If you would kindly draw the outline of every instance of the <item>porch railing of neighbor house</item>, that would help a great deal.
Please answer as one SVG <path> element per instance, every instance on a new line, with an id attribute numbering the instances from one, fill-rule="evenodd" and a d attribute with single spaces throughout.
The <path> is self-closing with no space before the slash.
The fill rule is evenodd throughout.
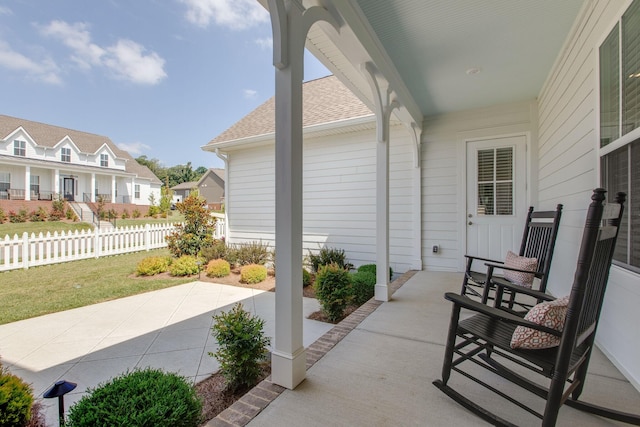
<path id="1" fill-rule="evenodd" d="M 27 269 L 31 267 L 120 254 L 142 251 L 166 247 L 165 237 L 175 230 L 174 224 L 145 224 L 147 225 L 116 228 L 109 230 L 101 230 L 97 227 L 93 230 L 89 230 L 62 232 L 31 234 L 25 233 L 21 236 L 16 235 L 12 237 L 8 235 L 0 240 L 0 271 L 5 271 L 17 269 Z M 214 238 L 221 239 L 224 228 L 224 221 L 219 219 L 214 230 Z"/>

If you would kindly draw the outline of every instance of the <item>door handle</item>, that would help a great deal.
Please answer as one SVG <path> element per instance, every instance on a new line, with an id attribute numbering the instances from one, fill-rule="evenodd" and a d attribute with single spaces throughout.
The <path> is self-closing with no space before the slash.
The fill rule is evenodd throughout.
<path id="1" fill-rule="evenodd" d="M 472 225 L 473 224 L 470 220 L 468 223 L 468 225 Z"/>

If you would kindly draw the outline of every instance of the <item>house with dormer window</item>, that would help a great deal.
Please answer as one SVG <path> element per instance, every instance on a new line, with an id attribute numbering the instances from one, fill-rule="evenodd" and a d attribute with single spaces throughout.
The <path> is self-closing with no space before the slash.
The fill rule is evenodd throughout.
<path id="1" fill-rule="evenodd" d="M 149 205 L 149 198 L 153 193 L 154 199 L 159 201 L 161 182 L 146 166 L 141 165 L 128 153 L 120 149 L 107 137 L 4 115 L 0 115 L 0 200 L 52 200 L 60 196 L 68 201 L 91 202 L 102 200 L 107 203 L 145 205 Z"/>

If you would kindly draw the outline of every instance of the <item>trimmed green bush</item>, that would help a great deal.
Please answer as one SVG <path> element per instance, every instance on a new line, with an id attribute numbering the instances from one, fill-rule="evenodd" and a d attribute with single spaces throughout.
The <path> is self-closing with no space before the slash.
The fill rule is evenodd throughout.
<path id="1" fill-rule="evenodd" d="M 159 370 L 149 368 L 126 373 L 98 386 L 83 397 L 70 408 L 66 427 L 135 426 L 176 427 L 197 427 L 201 421 L 202 403 L 198 397 L 194 388 L 185 378 L 172 373 L 165 373 Z"/>
<path id="2" fill-rule="evenodd" d="M 241 282 L 249 284 L 253 284 L 258 283 L 264 281 L 267 277 L 267 268 L 263 265 L 254 264 L 250 264 L 242 267 L 240 272 L 240 276 Z"/>
<path id="3" fill-rule="evenodd" d="M 344 311 L 351 301 L 352 297 L 351 280 L 351 276 L 346 269 L 336 264 L 328 264 L 330 265 L 320 266 L 316 278 L 314 286 L 316 291 L 316 296 L 320 302 L 322 310 L 330 322 L 335 322 L 343 317 Z"/>
<path id="4" fill-rule="evenodd" d="M 201 256 L 205 259 L 207 263 L 212 260 L 223 259 L 228 261 L 227 256 L 229 251 L 227 246 L 224 240 L 214 240 L 211 245 L 201 248 Z"/>
<path id="5" fill-rule="evenodd" d="M 169 272 L 171 276 L 185 276 L 197 274 L 199 273 L 199 267 L 197 258 L 193 256 L 189 255 L 185 255 L 173 261 L 169 267 Z"/>
<path id="6" fill-rule="evenodd" d="M 316 274 L 319 270 L 319 267 L 324 265 L 335 264 L 342 268 L 351 269 L 351 264 L 346 263 L 346 257 L 344 249 L 329 248 L 323 247 L 316 255 L 310 251 L 307 257 L 312 272 Z"/>
<path id="7" fill-rule="evenodd" d="M 5 368 L 0 365 L 0 427 L 26 426 L 31 417 L 31 408 L 34 402 L 31 387 L 18 377 L 8 372 Z"/>
<path id="8" fill-rule="evenodd" d="M 303 287 L 306 287 L 310 285 L 311 283 L 311 275 L 305 268 L 302 269 Z"/>
<path id="9" fill-rule="evenodd" d="M 0 209 L 0 224 L 1 224 L 5 221 L 6 217 L 6 215 L 3 209 L 1 207 Z"/>
<path id="10" fill-rule="evenodd" d="M 359 305 L 363 304 L 375 295 L 376 274 L 370 271 L 364 270 L 366 271 L 358 271 L 352 274 L 351 275 L 352 286 L 353 302 L 354 304 Z"/>
<path id="11" fill-rule="evenodd" d="M 264 243 L 261 241 L 253 241 L 251 242 L 235 245 L 235 260 L 239 266 L 243 266 L 253 264 L 264 265 L 272 259 L 272 254 L 269 248 L 269 243 Z"/>
<path id="12" fill-rule="evenodd" d="M 49 215 L 48 214 L 46 210 L 41 206 L 36 210 L 32 211 L 30 214 L 30 221 L 35 222 L 42 222 L 47 221 Z"/>
<path id="13" fill-rule="evenodd" d="M 167 271 L 171 263 L 171 258 L 167 257 L 153 256 L 142 259 L 137 265 L 136 268 L 136 274 L 139 276 L 150 276 L 162 273 Z"/>
<path id="14" fill-rule="evenodd" d="M 358 267 L 357 271 L 360 272 L 371 272 L 375 275 L 377 271 L 376 264 L 365 264 Z M 393 271 L 391 267 L 389 269 L 389 277 L 390 281 L 393 275 Z"/>
<path id="15" fill-rule="evenodd" d="M 253 387 L 261 372 L 260 363 L 266 359 L 267 353 L 267 347 L 270 343 L 270 338 L 263 335 L 264 320 L 253 316 L 244 310 L 241 303 L 237 303 L 230 311 L 221 313 L 213 317 L 215 322 L 212 328 L 212 335 L 216 338 L 219 347 L 217 352 L 208 354 L 220 362 L 220 371 L 226 380 L 229 388 L 234 391 L 244 387 Z"/>
<path id="16" fill-rule="evenodd" d="M 226 260 L 222 259 L 216 259 L 209 261 L 206 267 L 206 275 L 209 277 L 225 277 L 229 275 L 231 270 L 230 265 Z"/>

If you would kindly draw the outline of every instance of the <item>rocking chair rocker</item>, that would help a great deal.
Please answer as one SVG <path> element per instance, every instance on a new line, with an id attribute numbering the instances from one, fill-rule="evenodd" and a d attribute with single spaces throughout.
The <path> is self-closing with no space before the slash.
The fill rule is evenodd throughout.
<path id="1" fill-rule="evenodd" d="M 618 193 L 615 203 L 604 205 L 605 189 L 595 189 L 589 207 L 571 293 L 565 306 L 566 317 L 557 329 L 544 326 L 541 320 L 535 323 L 503 309 L 496 298 L 496 306 L 492 307 L 455 293 L 446 293 L 445 298 L 453 303 L 452 312 L 442 371 L 442 380 L 435 380 L 433 384 L 450 397 L 486 421 L 495 425 L 514 425 L 454 390 L 447 384 L 453 370 L 541 419 L 543 426 L 555 426 L 560 409 L 563 404 L 604 417 L 640 426 L 640 416 L 600 407 L 578 400 L 582 392 L 593 347 L 624 204 L 626 194 Z M 502 391 L 486 377 L 467 368 L 478 365 L 545 400 L 544 412 L 540 413 L 531 407 Z M 537 334 L 538 340 L 526 348 L 511 348 L 517 329 Z M 539 300 L 554 301 L 550 295 L 516 286 L 498 283 L 498 289 L 504 288 L 517 293 L 523 292 Z M 530 370 L 534 373 L 526 378 L 507 366 L 511 363 Z M 460 320 L 461 308 L 475 312 L 472 316 Z M 560 344 L 554 347 L 548 341 L 540 345 L 546 339 L 554 340 Z M 560 305 L 558 299 L 549 305 Z M 530 378 L 539 378 L 544 381 L 534 381 Z M 536 305 L 532 311 L 546 303 Z"/>

